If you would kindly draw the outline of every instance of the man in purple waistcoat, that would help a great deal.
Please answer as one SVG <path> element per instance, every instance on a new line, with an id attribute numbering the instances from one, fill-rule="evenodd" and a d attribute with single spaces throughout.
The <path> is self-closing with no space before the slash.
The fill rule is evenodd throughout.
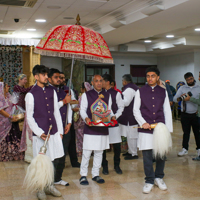
<path id="1" fill-rule="evenodd" d="M 68 135 L 70 134 L 70 141 L 68 147 L 68 151 L 70 159 L 70 160 L 72 167 L 80 168 L 80 162 L 79 164 L 78 159 L 76 149 L 75 134 L 75 130 L 74 128 L 73 117 L 72 119 L 72 124 L 70 130 L 70 132 L 69 131 Z M 68 84 L 66 83 L 65 74 L 62 72 L 60 72 L 60 81 L 61 79 L 60 88 L 62 89 L 66 92 L 69 91 L 69 87 L 65 84 Z M 71 88 L 71 99 L 73 100 L 77 100 L 75 96 L 76 96 L 74 91 Z M 73 104 L 72 107 L 73 109 Z"/>
<path id="2" fill-rule="evenodd" d="M 115 114 L 116 119 L 118 119 L 121 115 L 124 109 L 124 108 L 121 95 L 119 92 L 113 89 L 112 89 L 111 85 L 112 79 L 111 75 L 107 74 L 104 74 L 103 77 L 103 88 L 111 95 L 112 101 L 112 108 L 111 106 L 114 116 Z M 119 165 L 120 165 L 121 144 L 122 140 L 121 139 L 121 135 L 119 127 L 119 125 L 118 124 L 113 127 L 109 127 L 109 143 L 112 144 L 113 144 L 114 152 L 114 168 L 117 174 L 122 174 L 122 171 Z M 104 150 L 102 163 L 103 169 L 102 173 L 105 175 L 109 174 L 108 167 L 108 162 L 106 159 L 106 150 Z"/>
<path id="3" fill-rule="evenodd" d="M 149 67 L 146 71 L 147 84 L 138 90 L 135 95 L 134 112 L 135 117 L 139 125 L 142 129 L 137 130 L 139 131 L 138 146 L 139 150 L 142 150 L 143 156 L 143 161 L 145 176 L 146 174 L 145 180 L 145 184 L 143 188 L 143 193 L 150 193 L 155 183 L 161 190 L 167 190 L 167 187 L 163 180 L 164 174 L 165 159 L 156 159 L 156 168 L 154 173 L 153 164 L 153 151 L 152 153 L 153 145 L 153 131 L 150 126 L 152 124 L 158 123 L 160 122 L 165 123 L 169 131 L 171 132 L 173 131 L 172 122 L 172 118 L 169 100 L 168 95 L 165 89 L 157 85 L 159 78 L 160 73 L 158 69 L 154 67 Z"/>
<path id="4" fill-rule="evenodd" d="M 72 120 L 72 113 L 71 106 L 67 106 L 67 104 L 65 104 L 65 99 L 66 95 L 65 91 L 60 88 L 59 87 L 61 82 L 60 77 L 60 71 L 57 69 L 51 68 L 49 71 L 48 76 L 49 86 L 53 88 L 57 94 L 59 107 L 62 120 L 63 127 L 64 131 L 65 129 L 62 141 L 63 142 L 64 156 L 55 160 L 54 159 L 55 175 L 54 180 L 55 184 L 60 185 L 68 186 L 70 184 L 62 179 L 62 174 L 65 166 L 65 162 L 66 154 L 67 154 L 70 140 L 70 136 L 69 131 L 71 126 Z M 68 111 L 66 110 L 69 109 Z"/>
<path id="5" fill-rule="evenodd" d="M 63 129 L 61 116 L 59 110 L 57 97 L 56 93 L 53 88 L 48 86 L 48 68 L 42 65 L 36 65 L 33 69 L 32 74 L 33 72 L 34 77 L 37 81 L 37 83 L 26 96 L 25 100 L 26 102 L 26 111 L 28 124 L 33 133 L 33 157 L 37 156 L 41 147 L 44 143 L 45 138 L 46 139 L 50 124 L 52 128 L 50 132 L 50 136 L 47 145 L 47 150 L 46 155 L 50 157 L 52 161 L 64 156 L 63 146 L 62 143 Z M 50 187 L 46 188 L 45 191 L 38 191 L 37 196 L 39 200 L 46 200 L 46 194 L 44 193 L 50 194 L 54 196 L 62 196 L 60 192 L 55 188 L 53 182 Z"/>
<path id="6" fill-rule="evenodd" d="M 87 180 L 88 168 L 90 157 L 93 150 L 94 152 L 93 164 L 92 173 L 92 180 L 97 182 L 98 183 L 104 183 L 105 181 L 99 175 L 99 170 L 101 166 L 103 150 L 108 149 L 109 149 L 109 136 L 108 127 L 101 127 L 89 126 L 90 122 L 91 122 L 94 103 L 98 101 L 104 102 L 104 105 L 107 105 L 107 110 L 111 110 L 111 103 L 112 105 L 110 94 L 108 93 L 104 90 L 102 90 L 102 77 L 99 75 L 95 75 L 92 80 L 93 89 L 83 94 L 80 109 L 80 113 L 82 118 L 85 122 L 83 142 L 83 149 L 81 165 L 80 170 L 80 176 L 81 174 L 80 183 L 82 185 L 88 185 L 89 183 Z M 111 118 L 113 115 L 112 110 L 111 112 Z M 114 116 L 113 119 L 115 118 Z"/>
<path id="7" fill-rule="evenodd" d="M 137 121 L 136 121 L 133 113 L 133 109 L 135 94 L 138 89 L 138 87 L 132 82 L 132 78 L 130 74 L 126 74 L 122 77 L 123 91 L 122 93 L 123 97 L 124 110 L 122 114 L 119 118 L 118 121 L 120 125 L 120 129 L 122 136 L 127 137 L 128 148 L 128 152 L 124 154 L 123 155 L 125 160 L 127 160 L 138 159 L 137 150 L 137 146 L 138 132 L 136 128 L 132 128 L 137 126 Z"/>

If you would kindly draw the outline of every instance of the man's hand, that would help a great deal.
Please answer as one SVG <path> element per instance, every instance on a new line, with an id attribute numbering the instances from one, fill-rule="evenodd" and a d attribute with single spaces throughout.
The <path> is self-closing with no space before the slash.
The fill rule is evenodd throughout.
<path id="1" fill-rule="evenodd" d="M 88 126 L 91 121 L 90 118 L 86 117 L 88 118 L 85 118 L 85 121 Z"/>
<path id="2" fill-rule="evenodd" d="M 72 109 L 74 112 L 78 112 L 80 110 L 78 109 L 80 108 L 76 107 Z"/>
<path id="3" fill-rule="evenodd" d="M 63 139 L 63 135 L 61 133 L 60 135 L 61 139 Z"/>
<path id="4" fill-rule="evenodd" d="M 143 129 L 147 129 L 151 130 L 151 127 L 149 123 L 144 123 L 142 126 Z"/>
<path id="5" fill-rule="evenodd" d="M 170 101 L 170 106 L 172 106 L 173 105 L 173 101 Z"/>
<path id="6" fill-rule="evenodd" d="M 71 125 L 71 123 L 70 123 L 66 125 L 65 128 L 64 134 L 67 134 L 69 132 Z"/>
<path id="7" fill-rule="evenodd" d="M 183 100 L 185 101 L 189 101 L 191 97 L 189 95 Z"/>
<path id="8" fill-rule="evenodd" d="M 11 122 L 17 122 L 18 121 L 18 117 L 17 116 L 13 116 L 13 119 L 12 117 Z"/>
<path id="9" fill-rule="evenodd" d="M 65 97 L 64 102 L 69 103 L 70 103 L 71 99 L 71 95 L 67 94 Z"/>
<path id="10" fill-rule="evenodd" d="M 111 120 L 116 120 L 116 116 L 112 116 Z"/>
<path id="11" fill-rule="evenodd" d="M 47 137 L 48 136 L 43 133 L 43 134 L 39 137 L 45 141 Z M 50 135 L 49 133 L 48 139 L 49 141 Z"/>

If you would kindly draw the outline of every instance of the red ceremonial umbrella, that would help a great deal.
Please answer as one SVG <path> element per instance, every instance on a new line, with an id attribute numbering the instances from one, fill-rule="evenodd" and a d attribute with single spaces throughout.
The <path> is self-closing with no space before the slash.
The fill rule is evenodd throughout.
<path id="1" fill-rule="evenodd" d="M 69 92 L 71 87 L 72 73 L 73 69 L 74 59 L 80 59 L 100 62 L 103 63 L 113 63 L 113 59 L 110 52 L 106 42 L 101 35 L 97 32 L 85 27 L 78 25 L 60 25 L 54 27 L 50 29 L 40 41 L 35 50 L 35 53 L 38 53 L 42 55 L 68 58 L 72 58 L 72 63 L 70 79 Z"/>

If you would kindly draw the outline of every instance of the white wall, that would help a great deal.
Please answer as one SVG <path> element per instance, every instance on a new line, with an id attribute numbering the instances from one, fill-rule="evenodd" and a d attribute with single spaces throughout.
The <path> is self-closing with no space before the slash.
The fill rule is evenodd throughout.
<path id="1" fill-rule="evenodd" d="M 185 83 L 184 74 L 188 72 L 192 72 L 194 75 L 194 53 L 192 52 L 189 53 L 185 53 L 173 55 L 158 56 L 158 67 L 161 73 L 160 78 L 164 81 L 168 79 L 171 83 L 171 85 L 175 87 L 176 85 L 179 81 L 184 81 Z"/>
<path id="2" fill-rule="evenodd" d="M 62 71 L 62 58 L 58 57 L 42 56 L 41 57 L 41 65 L 43 65 L 50 68 L 55 68 L 61 71 Z"/>
<path id="3" fill-rule="evenodd" d="M 195 79 L 199 85 L 199 79 L 198 81 L 200 69 L 200 50 L 195 50 L 194 53 L 194 75 Z"/>
<path id="4" fill-rule="evenodd" d="M 115 79 L 117 84 L 117 88 L 120 89 L 122 88 L 122 76 L 125 74 L 130 74 L 130 65 L 157 65 L 157 56 L 153 54 L 145 54 L 127 53 L 116 53 L 112 52 L 113 60 L 114 58 L 115 70 Z M 123 65 L 125 66 L 120 66 Z"/>

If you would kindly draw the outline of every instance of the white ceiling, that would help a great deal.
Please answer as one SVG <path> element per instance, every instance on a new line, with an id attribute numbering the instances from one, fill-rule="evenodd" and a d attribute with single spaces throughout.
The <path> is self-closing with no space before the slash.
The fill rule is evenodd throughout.
<path id="1" fill-rule="evenodd" d="M 101 33 L 108 44 L 111 50 L 118 51 L 121 44 L 128 46 L 127 50 L 135 52 L 165 53 L 167 52 L 194 49 L 200 48 L 200 33 L 194 32 L 194 28 L 200 27 L 200 14 L 199 10 L 200 6 L 200 0 L 111 0 L 107 2 L 100 0 L 38 0 L 34 7 L 30 8 L 6 6 L 0 6 L 0 30 L 14 31 L 14 33 L 9 35 L 0 34 L 0 37 L 33 38 L 40 38 L 53 26 L 65 24 L 75 24 L 77 14 L 79 14 L 81 18 L 81 24 L 97 31 Z M 149 10 L 156 5 L 160 9 L 158 13 L 150 15 L 145 15 L 145 10 Z M 153 37 L 152 44 L 144 44 L 142 39 L 152 37 Z M 165 36 L 169 33 L 175 35 L 175 38 L 169 40 Z M 46 23 L 38 23 L 34 21 L 37 19 L 46 19 Z M 46 6 L 60 6 L 60 9 L 50 9 Z M 38 30 L 35 32 L 30 32 L 26 30 L 29 28 L 34 28 Z M 15 18 L 20 19 L 18 23 L 13 22 Z M 75 19 L 62 19 L 65 17 L 72 17 Z"/>

